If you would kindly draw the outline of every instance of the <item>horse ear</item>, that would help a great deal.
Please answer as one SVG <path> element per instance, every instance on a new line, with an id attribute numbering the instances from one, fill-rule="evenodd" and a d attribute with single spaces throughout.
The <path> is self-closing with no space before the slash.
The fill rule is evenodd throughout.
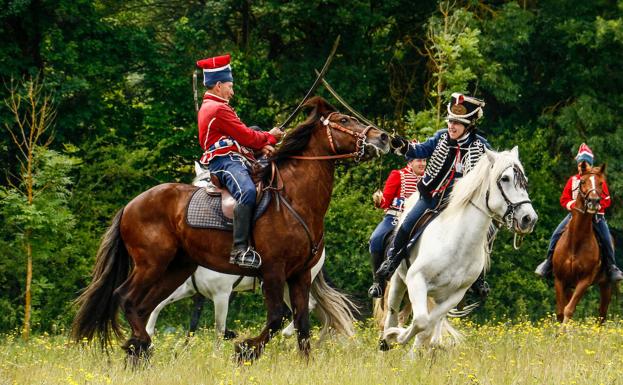
<path id="1" fill-rule="evenodd" d="M 311 115 L 315 112 L 314 111 L 318 114 L 322 116 L 327 116 L 331 113 L 337 111 L 335 107 L 334 107 L 324 99 L 319 96 L 314 96 L 307 101 L 304 105 L 306 107 L 310 107 L 314 109 L 308 114 Z"/>
<path id="2" fill-rule="evenodd" d="M 195 172 L 196 176 L 199 176 L 203 171 L 203 170 L 200 164 L 196 161 L 194 163 L 195 168 Z"/>
<path id="3" fill-rule="evenodd" d="M 496 153 L 493 151 L 485 147 L 485 153 L 488 159 L 490 164 L 492 165 L 495 163 L 496 157 Z"/>
<path id="4" fill-rule="evenodd" d="M 606 167 L 607 163 L 603 163 L 599 168 L 601 174 L 605 175 L 606 171 Z"/>
<path id="5" fill-rule="evenodd" d="M 511 150 L 511 154 L 516 157 L 518 158 L 519 156 L 518 146 L 514 146 Z"/>

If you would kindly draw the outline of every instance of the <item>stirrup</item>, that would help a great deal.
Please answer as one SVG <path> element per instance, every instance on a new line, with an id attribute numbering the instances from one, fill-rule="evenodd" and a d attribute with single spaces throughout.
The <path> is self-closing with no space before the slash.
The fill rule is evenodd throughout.
<path id="1" fill-rule="evenodd" d="M 608 277 L 611 282 L 615 282 L 615 283 L 623 280 L 623 274 L 620 269 L 619 270 L 617 266 L 611 266 L 608 270 Z"/>
<path id="2" fill-rule="evenodd" d="M 247 268 L 251 268 L 256 269 L 260 267 L 262 262 L 259 254 L 249 245 L 246 250 L 239 249 L 232 252 L 230 256 L 230 263 L 235 264 L 241 267 Z"/>
<path id="3" fill-rule="evenodd" d="M 378 282 L 374 282 L 371 286 L 368 291 L 368 296 L 372 298 L 382 298 L 384 293 L 384 291 L 380 284 Z"/>

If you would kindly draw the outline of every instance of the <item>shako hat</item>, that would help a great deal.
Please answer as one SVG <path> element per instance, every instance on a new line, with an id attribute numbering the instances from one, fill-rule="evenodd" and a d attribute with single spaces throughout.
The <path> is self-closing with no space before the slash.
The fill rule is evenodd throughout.
<path id="1" fill-rule="evenodd" d="M 227 55 L 218 56 L 197 61 L 196 65 L 203 70 L 204 80 L 203 82 L 206 87 L 210 87 L 218 82 L 233 82 L 233 78 L 231 70 L 230 59 L 230 54 L 225 54 Z"/>
<path id="2" fill-rule="evenodd" d="M 447 106 L 447 114 L 446 121 L 454 121 L 462 123 L 466 125 L 472 125 L 477 120 L 483 116 L 483 108 L 485 105 L 484 101 L 476 98 L 464 95 L 460 93 L 452 93 L 450 101 Z"/>
<path id="3" fill-rule="evenodd" d="M 593 160 L 594 158 L 592 150 L 590 149 L 586 143 L 582 143 L 579 148 L 577 154 L 575 158 L 578 164 L 584 161 L 586 161 L 589 165 L 593 166 Z"/>

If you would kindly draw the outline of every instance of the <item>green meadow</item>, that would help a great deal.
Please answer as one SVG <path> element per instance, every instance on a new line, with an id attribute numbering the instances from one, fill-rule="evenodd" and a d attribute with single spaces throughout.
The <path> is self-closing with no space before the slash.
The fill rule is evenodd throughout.
<path id="1" fill-rule="evenodd" d="M 411 352 L 411 346 L 399 346 L 386 353 L 377 349 L 378 332 L 371 323 L 358 325 L 356 335 L 351 338 L 335 337 L 320 341 L 313 336 L 311 357 L 308 361 L 298 353 L 295 339 L 278 336 L 269 344 L 263 357 L 256 362 L 239 364 L 233 360 L 233 342 L 217 340 L 212 330 L 204 329 L 188 340 L 183 333 L 161 333 L 154 338 L 153 354 L 149 362 L 138 368 L 131 368 L 126 364 L 122 350 L 115 347 L 107 354 L 94 347 L 85 347 L 69 342 L 65 335 L 39 335 L 26 342 L 11 334 L 3 336 L 0 343 L 0 384 L 151 384 L 383 384 L 612 384 L 623 384 L 623 321 L 609 321 L 601 328 L 592 320 L 573 323 L 563 332 L 558 324 L 548 319 L 537 322 L 476 324 L 469 321 L 454 321 L 456 327 L 466 335 L 462 342 L 453 346 Z M 240 333 L 247 336 L 257 333 L 258 329 L 243 329 Z"/>

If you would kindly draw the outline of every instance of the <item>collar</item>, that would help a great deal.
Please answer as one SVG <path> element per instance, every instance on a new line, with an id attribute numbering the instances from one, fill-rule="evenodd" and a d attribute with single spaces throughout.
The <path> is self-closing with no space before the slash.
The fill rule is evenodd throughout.
<path id="1" fill-rule="evenodd" d="M 225 103 L 226 104 L 228 104 L 228 100 L 225 99 L 207 91 L 206 91 L 203 98 L 204 100 L 209 99 L 207 100 L 212 100 Z"/>
<path id="2" fill-rule="evenodd" d="M 464 135 L 457 139 L 457 141 L 459 145 L 463 145 L 467 143 L 470 136 L 471 132 L 465 132 Z"/>

